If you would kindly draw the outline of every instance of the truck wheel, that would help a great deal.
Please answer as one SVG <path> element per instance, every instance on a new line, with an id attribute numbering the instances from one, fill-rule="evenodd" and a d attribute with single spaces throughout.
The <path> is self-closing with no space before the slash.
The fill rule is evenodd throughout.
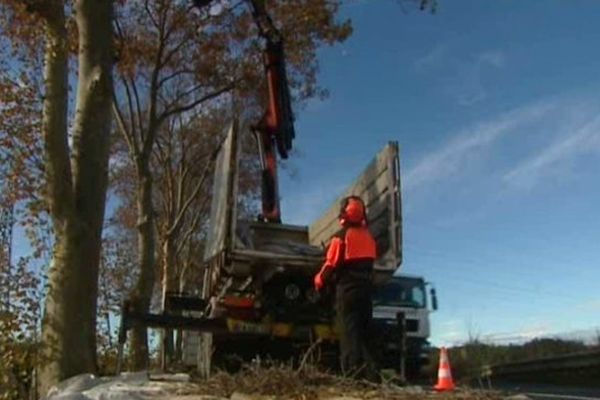
<path id="1" fill-rule="evenodd" d="M 201 379 L 208 379 L 210 376 L 212 364 L 213 348 L 213 333 L 200 333 L 199 337 L 199 341 L 197 363 L 197 370 L 198 374 Z"/>

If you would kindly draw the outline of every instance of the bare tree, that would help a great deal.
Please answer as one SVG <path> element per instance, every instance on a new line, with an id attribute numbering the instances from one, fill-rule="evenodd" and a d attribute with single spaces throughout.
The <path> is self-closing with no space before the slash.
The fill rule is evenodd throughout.
<path id="1" fill-rule="evenodd" d="M 131 159 L 135 168 L 137 186 L 136 190 L 138 243 L 140 274 L 131 299 L 134 308 L 139 312 L 147 312 L 150 306 L 156 273 L 156 258 L 155 211 L 153 201 L 153 185 L 154 177 L 151 170 L 151 158 L 158 133 L 170 119 L 193 110 L 203 103 L 216 99 L 233 88 L 233 83 L 226 78 L 218 81 L 197 83 L 190 65 L 197 65 L 191 53 L 197 46 L 196 37 L 199 26 L 188 7 L 176 2 L 162 0 L 132 3 L 124 9 L 122 18 L 117 20 L 117 29 L 124 58 L 120 64 L 119 89 L 125 100 L 120 103 L 115 95 L 113 106 L 119 129 L 126 141 Z M 148 353 L 146 329 L 134 326 L 132 342 L 134 369 L 146 368 Z"/>
<path id="2" fill-rule="evenodd" d="M 42 357 L 40 377 L 42 392 L 60 380 L 79 373 L 95 371 L 96 363 L 95 347 L 96 302 L 101 235 L 105 203 L 111 117 L 113 46 L 112 31 L 113 1 L 77 0 L 71 3 L 63 0 L 28 0 L 24 1 L 2 0 L 3 17 L 17 23 L 19 29 L 4 31 L 14 48 L 25 46 L 33 50 L 28 54 L 33 58 L 40 42 L 44 44 L 43 81 L 44 92 L 41 129 L 43 145 L 43 170 L 45 174 L 44 200 L 52 222 L 54 241 L 53 257 L 48 279 L 48 289 L 42 326 Z M 75 42 L 78 48 L 77 71 L 77 89 L 73 122 L 69 133 L 69 72 L 68 67 L 70 52 Z M 76 31 L 69 29 L 69 21 L 75 21 Z M 24 63 L 34 64 L 31 59 L 22 59 Z M 68 144 L 71 133 L 72 147 Z"/>

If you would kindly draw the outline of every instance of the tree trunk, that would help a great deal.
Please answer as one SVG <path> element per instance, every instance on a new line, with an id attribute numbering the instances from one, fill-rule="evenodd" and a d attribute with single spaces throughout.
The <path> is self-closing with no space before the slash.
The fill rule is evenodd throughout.
<path id="1" fill-rule="evenodd" d="M 112 67 L 114 60 L 112 23 L 113 23 L 113 6 L 111 0 L 81 0 L 76 3 L 76 17 L 79 35 L 79 78 L 75 118 L 73 128 L 73 176 L 75 200 L 78 221 L 83 224 L 84 235 L 78 261 L 83 276 L 79 283 L 79 296 L 75 298 L 83 303 L 81 307 L 85 310 L 83 322 L 87 345 L 91 354 L 90 364 L 96 367 L 96 321 L 98 290 L 98 277 L 108 178 L 108 167 L 112 118 Z"/>
<path id="2" fill-rule="evenodd" d="M 165 312 L 166 308 L 166 302 L 167 294 L 177 289 L 175 274 L 176 276 L 175 266 L 176 262 L 174 240 L 174 235 L 167 235 L 164 239 L 163 248 L 162 273 L 162 311 Z M 173 363 L 174 357 L 174 352 L 173 331 L 169 329 L 165 329 L 162 333 L 161 369 L 165 370 L 169 364 Z"/>
<path id="3" fill-rule="evenodd" d="M 179 362 L 183 362 L 183 345 L 184 331 L 180 329 L 176 332 L 175 347 L 175 359 Z M 179 292 L 184 292 L 186 289 L 186 273 L 189 268 L 189 263 L 184 263 L 182 267 L 179 272 L 179 276 L 177 278 L 177 283 Z"/>
<path id="4" fill-rule="evenodd" d="M 136 312 L 147 313 L 150 307 L 155 277 L 155 248 L 154 215 L 152 196 L 152 180 L 147 161 L 142 161 L 138 171 L 138 191 L 137 195 L 138 205 L 138 247 L 140 274 L 133 295 L 133 305 Z M 147 328 L 140 326 L 134 326 L 132 333 L 132 368 L 137 371 L 146 369 L 148 365 L 148 353 Z"/>
<path id="5" fill-rule="evenodd" d="M 47 170 L 48 198 L 55 236 L 54 256 L 48 278 L 48 290 L 42 327 L 42 344 L 40 386 L 43 394 L 60 380 L 85 372 L 96 372 L 96 312 L 101 235 L 105 208 L 111 115 L 113 50 L 112 45 L 112 1 L 79 0 L 75 3 L 79 42 L 79 66 L 76 108 L 73 130 L 73 156 L 70 161 L 67 140 L 67 118 L 68 80 L 65 17 L 62 1 L 56 1 L 54 7 L 55 18 L 47 20 L 47 39 L 45 63 L 46 96 L 44 100 L 43 126 Z"/>

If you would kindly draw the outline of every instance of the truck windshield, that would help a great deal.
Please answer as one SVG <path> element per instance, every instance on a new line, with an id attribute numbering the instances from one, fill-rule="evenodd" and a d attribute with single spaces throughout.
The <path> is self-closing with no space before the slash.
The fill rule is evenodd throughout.
<path id="1" fill-rule="evenodd" d="M 394 278 L 391 282 L 383 286 L 376 289 L 374 296 L 374 305 L 391 306 L 400 306 L 416 308 L 426 308 L 426 295 L 424 282 L 420 279 L 404 278 Z"/>

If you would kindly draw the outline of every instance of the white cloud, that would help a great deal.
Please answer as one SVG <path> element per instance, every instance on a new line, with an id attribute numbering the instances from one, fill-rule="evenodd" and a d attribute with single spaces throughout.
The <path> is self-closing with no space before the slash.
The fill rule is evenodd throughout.
<path id="1" fill-rule="evenodd" d="M 487 98 L 487 91 L 482 82 L 482 74 L 491 67 L 498 69 L 504 67 L 506 63 L 506 55 L 502 50 L 494 49 L 488 50 L 468 56 L 464 56 L 459 53 L 459 49 L 452 49 L 448 42 L 437 45 L 413 63 L 415 70 L 420 73 L 431 72 L 441 77 L 444 90 L 462 106 L 470 106 Z"/>
<path id="2" fill-rule="evenodd" d="M 546 323 L 538 323 L 533 325 L 524 327 L 514 332 L 497 332 L 483 335 L 481 339 L 483 342 L 492 343 L 522 343 L 536 338 L 545 337 L 551 332 L 549 326 L 552 324 Z"/>
<path id="3" fill-rule="evenodd" d="M 451 318 L 447 319 L 443 319 L 439 321 L 432 321 L 432 323 L 435 328 L 432 332 L 431 341 L 437 346 L 450 346 L 459 344 L 468 341 L 468 335 L 464 318 Z"/>
<path id="4" fill-rule="evenodd" d="M 448 89 L 452 95 L 454 95 L 460 105 L 465 106 L 469 106 L 484 100 L 488 96 L 487 91 L 482 82 L 482 75 L 487 67 L 502 68 L 505 64 L 506 60 L 504 52 L 497 50 L 483 52 L 472 57 L 472 60 L 467 62 L 457 61 L 456 71 L 454 80 L 448 84 Z"/>
<path id="5" fill-rule="evenodd" d="M 416 60 L 413 64 L 415 69 L 420 72 L 424 71 L 428 69 L 437 67 L 441 65 L 447 56 L 449 48 L 447 45 L 439 44 L 434 47 L 427 53 L 421 57 Z"/>
<path id="6" fill-rule="evenodd" d="M 436 150 L 422 158 L 415 166 L 409 169 L 403 177 L 404 187 L 408 190 L 413 190 L 423 185 L 432 183 L 456 173 L 463 167 L 469 156 L 488 147 L 501 137 L 513 132 L 519 126 L 537 119 L 545 115 L 554 105 L 549 102 L 542 102 L 513 110 L 492 120 L 477 124 L 456 134 L 452 140 Z"/>
<path id="7" fill-rule="evenodd" d="M 464 321 L 461 319 L 455 318 L 439 322 L 439 326 L 441 331 L 453 330 L 458 331 L 464 325 Z"/>
<path id="8" fill-rule="evenodd" d="M 482 101 L 487 98 L 487 93 L 484 89 L 479 80 L 480 79 L 474 78 L 478 75 L 474 74 L 466 74 L 472 77 L 464 82 L 471 82 L 462 86 L 457 86 L 453 92 L 459 105 L 467 107 Z"/>
<path id="9" fill-rule="evenodd" d="M 560 138 L 531 157 L 525 160 L 504 175 L 503 180 L 510 185 L 515 185 L 523 187 L 530 187 L 545 177 L 563 173 L 567 167 L 567 161 L 571 160 L 577 156 L 589 153 L 600 152 L 600 116 L 588 116 L 584 123 L 579 122 L 567 128 Z"/>
<path id="10" fill-rule="evenodd" d="M 437 337 L 431 339 L 435 344 L 439 346 L 445 346 L 450 347 L 467 341 L 465 334 L 461 331 L 446 331 Z"/>
<path id="11" fill-rule="evenodd" d="M 588 311 L 600 311 L 600 298 L 596 298 L 594 299 L 588 300 L 577 305 L 576 306 L 577 308 Z"/>
<path id="12" fill-rule="evenodd" d="M 479 63 L 484 64 L 488 64 L 497 68 L 503 68 L 506 62 L 505 55 L 502 51 L 496 50 L 491 51 L 487 51 L 482 53 L 478 56 Z"/>
<path id="13" fill-rule="evenodd" d="M 542 323 L 537 325 L 523 328 L 522 330 L 518 332 L 518 336 L 524 339 L 528 340 L 541 337 L 546 335 L 551 332 L 550 327 L 546 324 Z"/>

